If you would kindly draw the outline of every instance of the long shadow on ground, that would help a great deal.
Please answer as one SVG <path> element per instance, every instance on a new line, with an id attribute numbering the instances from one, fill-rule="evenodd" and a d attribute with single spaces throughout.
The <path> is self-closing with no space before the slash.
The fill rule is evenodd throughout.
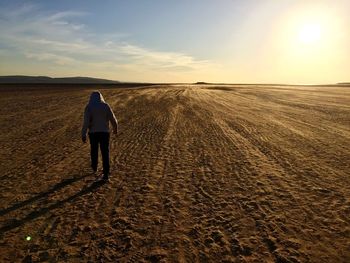
<path id="1" fill-rule="evenodd" d="M 52 210 L 60 207 L 64 205 L 65 203 L 70 202 L 77 198 L 89 193 L 103 185 L 105 183 L 102 181 L 93 182 L 90 186 L 84 188 L 75 194 L 71 196 L 57 202 L 49 206 L 36 211 L 33 211 L 23 218 L 18 220 L 16 219 L 9 220 L 5 225 L 0 228 L 0 234 L 4 233 L 20 226 L 47 213 Z M 57 189 L 57 185 L 47 192 L 38 195 L 32 198 L 15 205 L 12 207 L 1 211 L 10 212 L 6 210 L 12 211 L 19 207 L 21 207 L 42 197 L 44 197 L 53 192 L 52 189 L 56 188 L 55 192 Z M 75 179 L 69 179 L 68 178 L 69 182 L 64 181 L 58 184 L 60 189 L 64 186 L 81 179 L 88 175 L 83 175 L 85 176 Z"/>
<path id="2" fill-rule="evenodd" d="M 65 179 L 58 183 L 50 189 L 48 191 L 40 193 L 37 195 L 26 200 L 13 205 L 13 206 L 0 210 L 0 216 L 6 215 L 8 213 L 18 209 L 22 207 L 32 203 L 42 198 L 46 198 L 47 197 L 51 194 L 63 188 L 68 185 L 81 180 L 88 176 L 89 175 L 84 175 L 79 177 L 73 178 Z"/>

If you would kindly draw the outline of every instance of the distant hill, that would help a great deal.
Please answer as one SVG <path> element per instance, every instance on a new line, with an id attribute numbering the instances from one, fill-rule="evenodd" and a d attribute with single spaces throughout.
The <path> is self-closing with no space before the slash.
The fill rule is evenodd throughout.
<path id="1" fill-rule="evenodd" d="M 350 82 L 339 82 L 341 83 L 337 83 L 337 85 L 346 85 L 346 86 L 350 85 Z"/>
<path id="2" fill-rule="evenodd" d="M 17 75 L 13 76 L 0 76 L 0 83 L 5 84 L 15 83 L 22 84 L 116 84 L 120 83 L 119 81 L 115 81 L 104 79 L 95 78 L 83 77 L 73 77 L 57 78 L 53 78 L 45 76 L 26 76 Z"/>
<path id="3" fill-rule="evenodd" d="M 206 82 L 201 81 L 197 82 L 193 84 L 211 84 Z"/>

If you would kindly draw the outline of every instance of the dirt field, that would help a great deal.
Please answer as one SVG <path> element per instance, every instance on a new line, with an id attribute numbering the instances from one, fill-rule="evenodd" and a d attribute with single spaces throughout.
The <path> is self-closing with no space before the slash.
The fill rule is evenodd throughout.
<path id="1" fill-rule="evenodd" d="M 89 144 L 82 144 L 80 136 L 83 110 L 92 89 L 33 89 L 29 90 L 14 88 L 0 91 L 0 162 L 0 199 L 0 262 L 7 262 L 194 262 L 350 262 L 350 87 L 239 86 L 181 85 L 144 87 L 146 88 L 99 88 L 119 120 L 120 134 L 111 138 L 111 182 L 107 184 L 96 183 L 89 165 Z"/>

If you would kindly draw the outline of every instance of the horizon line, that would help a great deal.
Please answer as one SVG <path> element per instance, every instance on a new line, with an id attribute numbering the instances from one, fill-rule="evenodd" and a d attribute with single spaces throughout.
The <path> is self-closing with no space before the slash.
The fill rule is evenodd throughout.
<path id="1" fill-rule="evenodd" d="M 344 81 L 346 82 L 326 83 L 300 83 L 296 84 L 288 83 L 275 83 L 257 82 L 253 83 L 249 82 L 208 82 L 204 81 L 184 82 L 156 82 L 134 81 L 123 81 L 104 78 L 100 77 L 78 76 L 74 76 L 54 77 L 46 75 L 0 75 L 0 78 L 13 78 L 17 77 L 30 78 L 39 78 L 62 79 L 72 79 L 85 78 L 93 80 L 99 80 L 113 82 L 117 83 L 109 83 L 107 84 L 114 85 L 126 83 L 135 83 L 152 84 L 156 84 L 160 85 L 165 84 L 185 84 L 208 85 L 263 85 L 284 86 L 332 86 L 350 85 L 350 82 Z M 20 83 L 12 82 L 10 83 L 0 82 L 0 84 L 61 84 L 59 83 L 23 83 L 25 82 Z M 64 84 L 71 84 L 69 83 L 61 83 Z M 75 84 L 80 84 L 79 82 Z"/>

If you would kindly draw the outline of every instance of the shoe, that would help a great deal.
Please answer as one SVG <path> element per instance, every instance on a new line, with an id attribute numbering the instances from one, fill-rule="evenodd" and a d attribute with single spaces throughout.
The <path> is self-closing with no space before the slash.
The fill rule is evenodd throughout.
<path id="1" fill-rule="evenodd" d="M 96 173 L 97 171 L 97 167 L 91 167 L 93 171 L 93 173 Z"/>
<path id="2" fill-rule="evenodd" d="M 109 182 L 109 175 L 108 174 L 104 174 L 102 180 L 105 182 Z"/>
<path id="3" fill-rule="evenodd" d="M 103 177 L 102 180 L 103 183 L 109 183 L 110 181 L 108 177 Z"/>

